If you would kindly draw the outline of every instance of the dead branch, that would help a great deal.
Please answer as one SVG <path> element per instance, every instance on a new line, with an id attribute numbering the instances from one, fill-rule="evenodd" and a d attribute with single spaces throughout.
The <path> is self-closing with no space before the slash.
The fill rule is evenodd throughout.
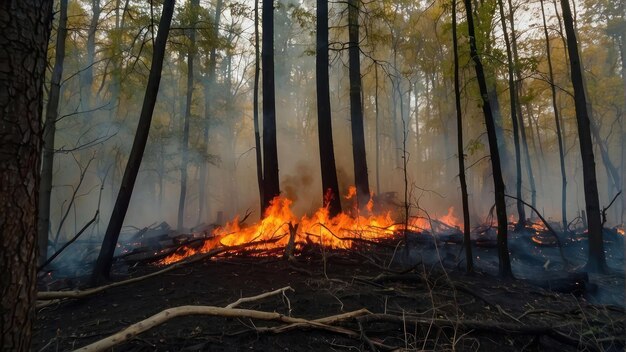
<path id="1" fill-rule="evenodd" d="M 182 316 L 197 315 L 202 315 L 215 316 L 229 318 L 246 318 L 271 321 L 277 321 L 292 324 L 302 324 L 310 328 L 314 328 L 347 335 L 359 334 L 344 328 L 336 327 L 300 318 L 289 317 L 276 312 L 267 312 L 254 310 L 233 308 L 226 308 L 211 306 L 181 306 L 164 310 L 150 317 L 132 325 L 120 332 L 81 348 L 75 351 L 90 352 L 103 351 L 126 341 L 148 330 L 174 318 Z"/>
<path id="2" fill-rule="evenodd" d="M 38 273 L 40 271 L 49 264 L 64 250 L 81 236 L 87 228 L 97 220 L 99 214 L 99 210 L 97 210 L 93 217 L 89 222 L 85 224 L 81 230 L 71 239 L 68 241 L 58 250 L 40 266 L 37 269 Z"/>
<path id="3" fill-rule="evenodd" d="M 234 302 L 227 305 L 225 308 L 231 309 L 236 307 L 243 303 L 259 300 L 264 298 L 283 293 L 288 290 L 290 291 L 294 291 L 294 289 L 289 286 L 288 286 L 273 291 L 250 297 L 245 297 L 241 298 Z"/>
<path id="4" fill-rule="evenodd" d="M 189 264 L 232 250 L 238 247 L 220 247 L 185 261 L 178 262 L 158 271 L 142 276 L 112 283 L 110 284 L 97 287 L 85 290 L 63 291 L 58 291 L 38 292 L 37 297 L 38 300 L 42 300 L 65 299 L 69 298 L 74 299 L 82 298 L 88 296 L 101 292 L 108 289 L 133 283 L 141 281 L 168 272 L 185 265 Z"/>
<path id="5" fill-rule="evenodd" d="M 566 258 L 564 254 L 561 242 L 556 232 L 548 222 L 541 214 L 537 209 L 528 203 L 521 199 L 516 197 L 505 194 L 505 197 L 511 198 L 517 200 L 521 202 L 532 209 L 538 216 L 552 235 L 553 235 L 557 243 L 559 250 L 560 255 L 566 267 L 570 266 L 569 262 Z"/>
<path id="6" fill-rule="evenodd" d="M 354 311 L 340 314 L 312 320 L 312 322 L 329 325 L 335 324 L 339 322 L 348 320 L 359 317 L 365 315 L 372 313 L 365 308 Z M 300 323 L 292 323 L 292 324 L 276 327 L 258 327 L 255 331 L 262 333 L 273 333 L 277 334 L 293 330 L 299 328 L 308 326 L 306 324 Z"/>

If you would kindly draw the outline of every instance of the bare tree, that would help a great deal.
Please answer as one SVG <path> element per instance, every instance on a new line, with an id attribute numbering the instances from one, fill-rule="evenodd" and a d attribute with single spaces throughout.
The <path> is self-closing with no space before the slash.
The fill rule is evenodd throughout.
<path id="1" fill-rule="evenodd" d="M 109 278 L 115 247 L 126 215 L 147 142 L 152 118 L 160 83 L 167 39 L 173 14 L 175 0 L 164 0 L 163 9 L 159 25 L 153 53 L 151 67 L 141 112 L 133 144 L 122 180 L 121 185 L 103 241 L 101 249 L 92 274 L 92 283 L 96 284 Z"/>
<path id="2" fill-rule="evenodd" d="M 48 238 L 50 227 L 50 207 L 53 173 L 54 151 L 54 145 L 56 130 L 56 121 L 58 118 L 58 111 L 61 87 L 61 81 L 65 56 L 65 42 L 67 34 L 67 12 L 68 0 L 60 0 L 59 19 L 56 42 L 54 67 L 52 72 L 51 83 L 46 109 L 45 122 L 43 133 L 43 154 L 41 174 L 41 180 L 39 190 L 39 211 L 38 230 L 39 264 L 45 262 L 47 258 Z"/>
<path id="3" fill-rule="evenodd" d="M 350 108 L 351 126 L 355 184 L 357 192 L 357 202 L 359 207 L 364 207 L 369 200 L 370 193 L 368 175 L 365 145 L 364 119 L 363 116 L 361 94 L 360 49 L 359 44 L 359 8 L 360 0 L 348 0 L 348 8 L 349 54 Z"/>
<path id="4" fill-rule="evenodd" d="M 591 125 L 587 105 L 582 68 L 572 14 L 568 0 L 560 0 L 564 25 L 567 38 L 567 46 L 569 57 L 572 83 L 574 90 L 574 95 L 579 142 L 582 160 L 585 198 L 589 238 L 589 257 L 586 269 L 593 272 L 605 272 L 606 264 L 602 235 L 602 226 L 593 147 L 591 135 Z"/>
<path id="5" fill-rule="evenodd" d="M 53 1 L 8 0 L 0 2 L 0 75 L 0 140 L 2 144 L 0 151 L 0 269 L 0 346 L 7 351 L 26 351 L 30 349 L 36 292 L 37 245 L 39 173 L 41 153 L 41 119 L 43 100 L 43 84 L 45 76 L 46 54 L 51 26 Z"/>
<path id="6" fill-rule="evenodd" d="M 335 216 L 341 212 L 340 196 L 336 170 L 333 139 L 329 85 L 328 30 L 328 0 L 317 0 L 317 35 L 316 68 L 317 105 L 318 121 L 318 133 L 321 165 L 323 205 L 328 208 L 330 216 Z"/>
<path id="7" fill-rule="evenodd" d="M 262 69 L 263 87 L 262 91 L 263 97 L 263 151 L 263 204 L 263 210 L 269 206 L 272 199 L 280 194 L 278 159 L 276 133 L 275 83 L 274 78 L 274 28 L 273 0 L 263 0 L 262 5 Z"/>
<path id="8" fill-rule="evenodd" d="M 182 147 L 182 160 L 180 170 L 181 174 L 180 191 L 177 225 L 180 232 L 184 227 L 184 214 L 187 186 L 187 169 L 189 161 L 189 133 L 194 82 L 194 61 L 196 54 L 196 24 L 198 16 L 199 4 L 199 0 L 190 0 L 190 6 L 192 14 L 192 19 L 190 25 L 188 37 L 189 39 L 189 46 L 187 54 L 187 86 L 184 121 L 183 124 Z"/>
<path id="9" fill-rule="evenodd" d="M 461 190 L 463 214 L 464 234 L 464 242 L 466 258 L 466 268 L 467 272 L 473 272 L 473 259 L 470 238 L 470 224 L 468 194 L 465 170 L 465 160 L 463 136 L 463 126 L 460 88 L 459 67 L 458 49 L 456 0 L 452 0 L 452 34 L 453 44 L 454 66 L 454 80 L 455 102 L 457 122 L 457 147 L 459 171 L 459 178 Z"/>
<path id="10" fill-rule="evenodd" d="M 499 262 L 499 274 L 503 277 L 513 277 L 511 269 L 507 240 L 508 225 L 507 220 L 505 196 L 505 187 L 503 179 L 495 125 L 493 114 L 489 100 L 489 96 L 483 66 L 477 49 L 472 8 L 472 0 L 464 0 L 466 10 L 470 50 L 470 54 L 473 60 L 482 100 L 482 107 L 485 118 L 494 184 L 496 216 L 498 225 L 497 238 Z"/>

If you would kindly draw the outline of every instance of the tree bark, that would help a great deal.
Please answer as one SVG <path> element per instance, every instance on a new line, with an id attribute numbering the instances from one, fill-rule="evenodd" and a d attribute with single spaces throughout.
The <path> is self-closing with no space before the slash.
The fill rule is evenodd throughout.
<path id="1" fill-rule="evenodd" d="M 263 210 L 267 209 L 271 201 L 280 194 L 276 126 L 275 91 L 274 62 L 274 29 L 273 0 L 262 0 L 262 68 L 263 86 L 262 90 L 263 98 L 263 176 Z"/>
<path id="2" fill-rule="evenodd" d="M 606 272 L 606 263 L 603 242 L 602 226 L 594 156 L 589 113 L 587 109 L 587 100 L 584 88 L 583 74 L 571 9 L 568 0 L 560 0 L 564 25 L 567 38 L 567 46 L 569 57 L 572 83 L 574 90 L 576 115 L 583 170 L 583 176 L 589 239 L 589 257 L 586 269 L 592 272 Z"/>
<path id="3" fill-rule="evenodd" d="M 473 258 L 470 237 L 470 224 L 468 194 L 465 170 L 465 160 L 463 136 L 463 128 L 462 113 L 459 70 L 458 45 L 456 11 L 456 0 L 452 0 L 452 34 L 454 62 L 454 84 L 457 130 L 457 148 L 459 171 L 459 178 L 462 198 L 463 218 L 464 229 L 463 229 L 466 260 L 466 269 L 468 273 L 473 272 Z"/>
<path id="4" fill-rule="evenodd" d="M 329 87 L 328 28 L 328 0 L 317 0 L 317 29 L 316 72 L 317 105 L 318 121 L 318 133 L 320 154 L 322 185 L 323 206 L 327 208 L 331 217 L 335 216 L 341 212 L 340 194 L 337 177 L 334 150 Z"/>
<path id="5" fill-rule="evenodd" d="M 183 231 L 184 227 L 184 213 L 186 198 L 188 171 L 187 171 L 189 160 L 189 133 L 191 114 L 191 108 L 193 96 L 194 78 L 194 61 L 196 54 L 196 28 L 199 6 L 199 0 L 190 0 L 191 13 L 193 13 L 188 36 L 190 42 L 187 54 L 187 80 L 186 95 L 185 112 L 183 125 L 182 146 L 182 159 L 180 171 L 181 173 L 180 192 L 177 223 L 179 231 Z"/>
<path id="6" fill-rule="evenodd" d="M 59 20 L 57 33 L 55 55 L 55 61 L 51 79 L 51 85 L 46 108 L 45 121 L 43 132 L 43 154 L 39 195 L 38 243 L 39 251 L 39 265 L 46 261 L 47 257 L 48 240 L 48 236 L 50 228 L 50 206 L 52 186 L 54 154 L 54 147 L 56 128 L 56 121 L 58 118 L 58 109 L 60 97 L 61 83 L 65 54 L 65 42 L 67 34 L 67 0 L 60 0 Z"/>
<path id="7" fill-rule="evenodd" d="M 357 192 L 357 203 L 360 208 L 366 206 L 370 196 L 365 144 L 363 113 L 362 108 L 361 91 L 362 87 L 361 82 L 359 36 L 359 4 L 360 0 L 348 0 L 349 53 L 350 109 L 352 142 L 352 149 L 353 155 L 355 184 Z"/>
<path id="8" fill-rule="evenodd" d="M 52 19 L 52 1 L 10 0 L 0 2 L 0 77 L 0 139 L 2 146 L 0 150 L 0 269 L 0 349 L 7 351 L 28 351 L 30 347 L 36 295 L 36 276 L 37 258 L 39 169 L 42 148 L 41 139 L 41 120 L 47 51 Z"/>
<path id="9" fill-rule="evenodd" d="M 495 195 L 495 203 L 498 226 L 497 237 L 499 264 L 499 274 L 503 277 L 513 277 L 508 249 L 507 238 L 507 220 L 505 196 L 505 188 L 503 179 L 495 125 L 493 114 L 491 109 L 485 76 L 483 66 L 477 48 L 473 17 L 471 0 L 464 0 L 467 15 L 470 50 L 470 54 L 473 60 L 482 100 L 482 107 L 485 118 L 490 153 Z"/>
<path id="10" fill-rule="evenodd" d="M 158 32 L 155 43 L 150 72 L 137 129 L 130 154 L 121 183 L 121 185 L 104 238 L 101 249 L 92 274 L 92 283 L 96 284 L 109 278 L 115 247 L 124 221 L 147 142 L 154 109 L 159 88 L 167 39 L 173 14 L 175 0 L 165 0 L 163 4 L 163 11 L 158 28 Z"/>

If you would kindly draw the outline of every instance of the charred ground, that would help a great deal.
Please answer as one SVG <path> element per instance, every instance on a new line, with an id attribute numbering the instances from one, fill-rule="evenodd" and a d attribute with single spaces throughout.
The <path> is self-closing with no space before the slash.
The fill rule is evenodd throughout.
<path id="1" fill-rule="evenodd" d="M 479 273 L 467 276 L 453 256 L 461 247 L 453 243 L 436 246 L 417 241 L 410 242 L 408 251 L 391 240 L 376 244 L 360 243 L 350 250 L 325 250 L 315 245 L 302 245 L 295 262 L 276 257 L 258 257 L 258 252 L 239 251 L 201 260 L 140 282 L 109 289 L 101 293 L 80 299 L 63 301 L 39 309 L 34 338 L 33 350 L 55 351 L 76 349 L 105 337 L 167 308 L 185 305 L 203 305 L 223 307 L 240 298 L 291 286 L 294 291 L 245 304 L 241 308 L 272 312 L 311 320 L 365 308 L 373 314 L 335 324 L 357 333 L 353 337 L 311 328 L 302 328 L 280 333 L 259 333 L 258 328 L 282 324 L 255 320 L 204 316 L 181 317 L 169 321 L 113 348 L 117 351 L 191 351 L 282 350 L 305 351 L 380 350 L 394 349 L 419 350 L 624 350 L 624 307 L 608 304 L 595 304 L 599 287 L 624 287 L 623 272 L 590 277 L 579 271 L 559 271 L 535 280 L 503 281 L 490 274 L 489 255 L 494 248 L 477 247 Z M 140 276 L 162 268 L 146 261 L 127 267 L 122 261 L 117 264 L 118 279 Z M 433 253 L 444 259 L 432 261 L 410 253 Z M 514 266 L 522 260 L 513 254 Z"/>

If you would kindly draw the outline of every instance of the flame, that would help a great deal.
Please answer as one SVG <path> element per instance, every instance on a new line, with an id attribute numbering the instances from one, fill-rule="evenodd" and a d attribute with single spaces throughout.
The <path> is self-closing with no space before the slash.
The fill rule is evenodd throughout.
<path id="1" fill-rule="evenodd" d="M 357 211 L 351 214 L 341 213 L 331 218 L 327 207 L 319 208 L 313 215 L 298 217 L 294 215 L 291 209 L 292 201 L 280 196 L 273 199 L 264 214 L 264 218 L 258 223 L 247 227 L 240 224 L 238 218 L 215 230 L 212 237 L 206 240 L 200 249 L 186 248 L 163 259 L 159 264 L 172 264 L 195 254 L 205 253 L 219 246 L 235 246 L 250 243 L 259 243 L 258 248 L 264 248 L 268 249 L 285 247 L 289 240 L 289 224 L 299 224 L 295 239 L 296 245 L 313 242 L 329 248 L 338 248 L 347 249 L 353 246 L 355 238 L 373 241 L 390 238 L 403 229 L 404 225 L 396 223 L 389 212 L 375 215 L 372 211 L 374 203 L 371 197 L 366 209 L 361 212 Z M 430 228 L 429 221 L 422 218 L 416 218 L 409 223 L 409 229 L 422 231 Z M 452 206 L 445 215 L 439 221 L 455 227 L 459 220 L 454 216 Z M 346 199 L 352 198 L 356 193 L 356 188 L 350 187 Z"/>

